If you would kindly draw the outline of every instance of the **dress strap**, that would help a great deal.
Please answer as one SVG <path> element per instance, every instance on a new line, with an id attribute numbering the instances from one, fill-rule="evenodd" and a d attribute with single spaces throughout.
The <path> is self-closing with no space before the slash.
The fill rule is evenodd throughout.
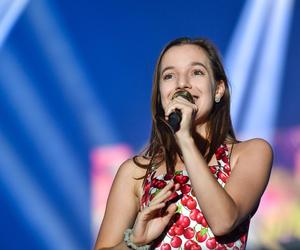
<path id="1" fill-rule="evenodd" d="M 229 164 L 231 167 L 231 155 L 233 150 L 234 144 L 233 142 L 231 148 L 228 158 Z"/>

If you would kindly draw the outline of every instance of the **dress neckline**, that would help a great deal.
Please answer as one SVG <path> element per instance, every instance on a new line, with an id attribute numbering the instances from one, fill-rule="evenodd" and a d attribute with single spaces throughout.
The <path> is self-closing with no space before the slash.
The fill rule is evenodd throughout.
<path id="1" fill-rule="evenodd" d="M 155 170 L 152 172 L 153 178 L 164 177 L 168 174 L 167 173 L 163 174 L 158 174 L 160 175 L 155 176 L 156 170 Z M 183 170 L 176 170 L 174 174 L 174 176 L 176 172 L 183 171 L 181 172 L 186 173 L 186 176 L 188 176 L 187 173 L 188 173 L 186 169 L 181 169 Z M 219 167 L 219 164 L 213 164 L 215 165 L 211 165 L 207 166 L 210 168 L 211 167 Z"/>
<path id="2" fill-rule="evenodd" d="M 231 165 L 230 162 L 230 158 L 233 146 L 233 143 L 229 154 L 228 150 L 229 151 L 228 145 L 225 143 L 221 143 L 219 147 L 216 150 L 214 154 L 215 155 L 218 150 L 222 147 L 227 151 L 228 155 L 227 154 L 229 165 Z M 150 176 L 152 176 L 152 178 L 164 177 L 168 174 L 167 173 L 156 175 L 158 176 L 155 176 L 156 170 L 155 168 L 152 172 L 151 170 Z M 215 167 L 220 167 L 220 165 L 219 161 L 216 156 L 216 161 L 217 159 L 218 163 L 213 165 L 208 165 L 208 168 Z M 176 170 L 174 174 L 174 176 L 177 171 L 182 171 L 184 173 L 188 176 L 188 174 L 186 173 L 188 173 L 186 169 L 181 169 L 183 170 Z"/>

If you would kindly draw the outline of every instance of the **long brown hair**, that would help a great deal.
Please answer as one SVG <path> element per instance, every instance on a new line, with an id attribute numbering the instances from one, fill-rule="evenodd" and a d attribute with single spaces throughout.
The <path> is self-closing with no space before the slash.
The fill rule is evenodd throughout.
<path id="1" fill-rule="evenodd" d="M 176 142 L 173 134 L 164 118 L 164 112 L 161 101 L 161 96 L 159 91 L 161 63 L 162 58 L 166 52 L 173 46 L 188 45 L 196 45 L 204 50 L 210 62 L 210 66 L 212 70 L 214 79 L 216 83 L 222 80 L 225 85 L 225 92 L 219 103 L 215 103 L 207 120 L 208 134 L 207 138 L 204 138 L 199 134 L 194 131 L 193 136 L 195 143 L 208 164 L 215 151 L 224 141 L 234 143 L 239 142 L 236 138 L 234 132 L 230 116 L 230 94 L 228 80 L 219 54 L 217 49 L 212 42 L 207 39 L 202 38 L 190 39 L 192 38 L 182 37 L 174 40 L 167 44 L 161 53 L 157 61 L 154 72 L 152 94 L 152 127 L 150 139 L 148 146 L 145 148 L 141 155 L 144 158 L 149 160 L 147 164 L 143 164 L 138 160 L 137 156 L 133 157 L 134 162 L 139 166 L 147 169 L 146 176 L 152 169 L 157 167 L 165 161 L 166 165 L 166 170 L 169 175 L 174 173 L 177 159 L 177 155 L 183 160 L 181 151 Z"/>

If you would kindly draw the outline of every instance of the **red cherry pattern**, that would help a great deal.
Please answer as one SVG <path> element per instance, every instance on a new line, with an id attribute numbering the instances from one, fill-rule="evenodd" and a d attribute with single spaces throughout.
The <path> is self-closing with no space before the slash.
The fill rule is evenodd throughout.
<path id="1" fill-rule="evenodd" d="M 229 247 L 229 248 L 234 246 L 234 243 L 232 241 L 231 243 L 227 243 L 226 246 Z"/>
<path id="2" fill-rule="evenodd" d="M 225 250 L 228 248 L 226 246 L 222 244 L 218 244 L 216 248 L 214 249 L 219 250 Z"/>
<path id="3" fill-rule="evenodd" d="M 202 249 L 200 245 L 196 244 L 195 244 L 191 246 L 191 250 L 201 250 Z"/>
<path id="4" fill-rule="evenodd" d="M 182 198 L 181 199 L 181 204 L 185 206 L 187 205 L 187 201 L 192 197 L 190 195 L 184 194 Z"/>
<path id="5" fill-rule="evenodd" d="M 198 206 L 197 205 L 196 199 L 190 198 L 187 202 L 186 207 L 190 210 L 194 209 Z"/>
<path id="6" fill-rule="evenodd" d="M 208 249 L 215 249 L 217 245 L 217 243 L 215 237 L 211 237 L 206 240 L 206 245 Z"/>
<path id="7" fill-rule="evenodd" d="M 163 250 L 171 250 L 171 248 L 170 244 L 166 243 L 165 243 L 161 245 L 160 249 Z"/>
<path id="8" fill-rule="evenodd" d="M 226 148 L 221 146 L 221 147 L 218 148 L 215 153 L 217 159 L 220 159 L 225 155 L 226 151 L 225 153 L 227 146 Z"/>
<path id="9" fill-rule="evenodd" d="M 224 168 L 224 171 L 228 174 L 230 174 L 231 169 L 229 165 L 230 164 L 225 164 L 223 168 Z"/>
<path id="10" fill-rule="evenodd" d="M 217 173 L 218 178 L 222 180 L 223 183 L 227 183 L 226 182 L 228 178 L 228 176 L 224 173 L 220 171 L 220 172 Z"/>
<path id="11" fill-rule="evenodd" d="M 193 209 L 190 213 L 189 216 L 192 220 L 196 221 L 196 218 L 199 213 L 201 213 L 199 209 L 195 208 L 197 209 Z"/>
<path id="12" fill-rule="evenodd" d="M 241 242 L 244 243 L 246 242 L 247 236 L 245 233 L 244 235 L 240 237 Z"/>
<path id="13" fill-rule="evenodd" d="M 178 236 L 174 236 L 171 241 L 171 246 L 175 248 L 179 248 L 180 247 L 182 243 L 182 239 L 179 237 Z"/>
<path id="14" fill-rule="evenodd" d="M 168 235 L 171 236 L 176 236 L 175 229 L 176 226 L 172 225 L 168 231 Z"/>
<path id="15" fill-rule="evenodd" d="M 194 237 L 195 233 L 194 229 L 190 227 L 189 227 L 185 229 L 184 228 L 184 233 L 183 234 L 186 239 L 192 239 Z"/>
<path id="16" fill-rule="evenodd" d="M 178 171 L 179 173 L 175 175 L 174 180 L 175 183 L 184 184 L 188 182 L 189 181 L 189 177 L 185 175 L 182 174 L 182 171 Z"/>
<path id="17" fill-rule="evenodd" d="M 173 193 L 168 199 L 171 202 L 176 202 L 177 206 L 177 210 L 173 221 L 164 239 L 159 244 L 155 245 L 155 249 L 168 250 L 175 248 L 183 250 L 215 249 L 216 250 L 231 249 L 240 250 L 245 248 L 247 238 L 247 234 L 241 236 L 237 241 L 224 244 L 219 243 L 213 234 L 200 208 L 193 191 L 190 180 L 185 170 L 179 170 L 181 171 L 176 171 L 174 175 L 170 174 L 155 176 L 156 171 L 153 171 L 148 174 L 143 186 L 144 190 L 141 202 L 141 206 L 146 206 L 162 188 L 164 188 L 171 179 L 180 184 L 179 190 Z M 219 165 L 209 166 L 210 170 L 220 184 L 224 187 L 231 173 L 231 170 L 228 159 L 228 149 L 226 145 L 221 144 L 221 146 L 216 150 L 215 155 Z"/>
<path id="18" fill-rule="evenodd" d="M 201 211 L 198 213 L 197 213 L 196 217 L 196 221 L 200 224 L 201 224 L 204 217 Z"/>
<path id="19" fill-rule="evenodd" d="M 180 225 L 179 226 L 175 226 L 174 231 L 176 236 L 177 235 L 183 235 L 184 231 L 184 227 Z"/>
<path id="20" fill-rule="evenodd" d="M 210 172 L 211 170 L 212 174 L 215 174 L 217 171 L 217 167 L 215 166 L 210 166 Z"/>
<path id="21" fill-rule="evenodd" d="M 178 196 L 179 196 L 177 192 L 172 193 L 171 196 L 167 199 L 170 200 L 176 200 Z"/>
<path id="22" fill-rule="evenodd" d="M 174 175 L 170 174 L 168 174 L 164 175 L 164 178 L 163 178 L 165 181 L 173 179 Z"/>
<path id="23" fill-rule="evenodd" d="M 208 229 L 206 228 L 202 228 L 201 230 L 196 233 L 196 238 L 198 242 L 203 242 L 207 239 L 208 235 L 207 233 Z"/>
<path id="24" fill-rule="evenodd" d="M 178 220 L 176 221 L 176 225 L 180 226 L 180 225 L 184 227 L 182 228 L 185 228 L 189 226 L 190 225 L 190 221 L 189 217 L 185 216 L 182 214 L 180 214 L 180 216 Z"/>
<path id="25" fill-rule="evenodd" d="M 190 250 L 193 248 L 191 247 L 195 247 L 192 249 L 196 249 L 194 248 L 200 246 L 194 241 L 189 239 L 184 245 L 184 250 Z M 201 248 L 202 247 L 198 248 L 201 249 Z"/>
<path id="26" fill-rule="evenodd" d="M 191 185 L 187 184 L 182 184 L 184 185 L 181 185 L 180 189 L 182 193 L 182 194 L 186 194 L 190 192 L 191 190 Z"/>
<path id="27" fill-rule="evenodd" d="M 161 189 L 165 187 L 167 183 L 165 182 L 167 181 L 156 179 L 158 178 L 154 178 L 152 182 L 152 186 L 155 188 Z"/>

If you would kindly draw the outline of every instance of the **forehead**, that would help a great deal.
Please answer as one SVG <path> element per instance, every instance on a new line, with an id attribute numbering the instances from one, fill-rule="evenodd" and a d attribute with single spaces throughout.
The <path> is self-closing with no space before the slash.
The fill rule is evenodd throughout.
<path id="1" fill-rule="evenodd" d="M 161 60 L 161 67 L 162 71 L 165 67 L 171 67 L 169 66 L 178 67 L 185 67 L 189 65 L 193 62 L 199 62 L 203 64 L 208 68 L 209 68 L 209 60 L 205 51 L 205 50 L 200 47 L 196 45 L 188 44 L 184 44 L 186 45 L 177 45 L 172 47 L 166 51 Z"/>

